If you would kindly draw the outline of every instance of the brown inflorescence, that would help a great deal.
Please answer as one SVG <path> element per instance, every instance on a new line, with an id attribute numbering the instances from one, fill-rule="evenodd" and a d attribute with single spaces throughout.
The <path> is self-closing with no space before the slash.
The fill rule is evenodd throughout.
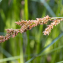
<path id="1" fill-rule="evenodd" d="M 21 33 L 26 32 L 26 31 L 31 29 L 36 26 L 39 25 L 47 24 L 48 21 L 54 21 L 49 25 L 48 26 L 43 33 L 45 34 L 43 35 L 50 35 L 48 34 L 52 31 L 50 30 L 53 29 L 54 24 L 55 26 L 60 23 L 61 20 L 62 22 L 63 19 L 53 19 L 47 15 L 46 17 L 42 18 L 36 18 L 36 20 L 32 20 L 26 21 L 22 20 L 18 22 L 15 22 L 16 24 L 21 26 L 21 28 L 19 29 L 6 29 L 7 33 L 6 36 L 0 36 L 0 43 L 5 41 L 9 39 L 10 37 L 14 37 L 13 38 L 20 32 Z"/>
<path id="2" fill-rule="evenodd" d="M 61 20 L 62 22 L 63 20 L 63 19 L 56 19 L 54 20 L 53 21 L 50 25 L 46 25 L 48 26 L 45 30 L 44 32 L 43 30 L 44 35 L 50 35 L 48 34 L 52 31 L 50 30 L 53 29 L 54 24 L 55 26 L 59 24 Z"/>

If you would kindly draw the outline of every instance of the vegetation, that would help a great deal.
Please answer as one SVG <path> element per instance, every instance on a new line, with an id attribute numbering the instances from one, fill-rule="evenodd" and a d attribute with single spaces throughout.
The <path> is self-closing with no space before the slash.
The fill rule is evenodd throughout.
<path id="1" fill-rule="evenodd" d="M 63 0 L 0 0 L 0 15 L 1 13 L 0 18 L 0 35 L 4 35 L 5 37 L 6 33 L 5 29 L 9 29 L 7 31 L 12 28 L 14 29 L 18 29 L 21 27 L 17 25 L 16 26 L 15 21 L 17 24 L 19 20 L 20 22 L 22 18 L 22 20 L 27 20 L 26 23 L 29 20 L 35 20 L 37 18 L 41 18 L 46 16 L 47 15 L 51 16 L 52 18 L 53 16 L 53 21 L 58 23 L 55 24 L 53 24 L 58 26 L 54 26 L 53 30 L 52 28 L 52 32 L 50 28 L 51 25 L 49 25 L 46 29 L 46 25 L 39 25 L 35 27 L 34 27 L 30 30 L 28 30 L 25 32 L 21 34 L 19 32 L 18 34 L 15 38 L 13 35 L 14 38 L 11 37 L 10 39 L 2 43 L 0 43 L 0 63 L 62 63 L 63 61 L 63 49 L 62 51 L 63 47 L 63 22 L 62 22 L 59 24 L 58 25 L 59 21 L 57 20 L 61 20 L 63 15 Z M 45 34 L 47 32 L 45 32 L 46 30 L 50 30 L 51 31 L 50 34 L 48 33 L 49 35 L 44 34 L 46 35 L 43 35 L 42 31 L 43 33 L 43 30 Z M 48 24 L 52 23 L 50 22 L 46 23 Z M 34 23 L 31 24 L 31 25 L 32 26 Z M 45 28 L 45 31 L 44 30 Z"/>

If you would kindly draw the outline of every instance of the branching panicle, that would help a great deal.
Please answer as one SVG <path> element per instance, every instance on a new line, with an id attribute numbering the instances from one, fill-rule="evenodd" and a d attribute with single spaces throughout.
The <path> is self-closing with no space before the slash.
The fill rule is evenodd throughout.
<path id="1" fill-rule="evenodd" d="M 47 25 L 47 27 L 43 33 L 45 34 L 43 35 L 50 35 L 48 34 L 52 31 L 50 30 L 53 29 L 54 24 L 55 26 L 61 22 L 59 21 L 63 21 L 63 18 L 59 19 L 60 18 L 55 18 L 57 19 L 53 18 L 53 19 L 47 15 L 46 17 L 42 18 L 36 18 L 36 20 L 32 20 L 26 21 L 22 20 L 18 22 L 15 22 L 16 24 L 21 26 L 21 28 L 19 29 L 6 29 L 7 33 L 6 36 L 0 36 L 0 43 L 5 41 L 9 39 L 10 37 L 14 37 L 13 38 L 20 32 L 21 33 L 26 32 L 26 31 L 31 29 L 36 26 L 39 25 L 47 24 L 48 21 L 54 21 L 49 25 Z"/>

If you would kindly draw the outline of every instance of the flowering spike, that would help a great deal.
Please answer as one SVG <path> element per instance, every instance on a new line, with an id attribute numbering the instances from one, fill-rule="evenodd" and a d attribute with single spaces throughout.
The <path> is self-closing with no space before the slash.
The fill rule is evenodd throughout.
<path id="1" fill-rule="evenodd" d="M 49 34 L 53 28 L 54 24 L 55 26 L 61 22 L 59 21 L 63 21 L 63 18 L 58 17 L 60 18 L 55 17 L 57 18 L 52 18 L 47 15 L 46 17 L 42 18 L 36 18 L 36 20 L 31 20 L 27 21 L 26 19 L 26 21 L 22 20 L 18 22 L 15 22 L 16 24 L 21 26 L 21 28 L 19 29 L 6 29 L 7 33 L 6 36 L 0 36 L 0 43 L 5 41 L 9 39 L 11 38 L 9 37 L 13 37 L 13 38 L 20 32 L 21 33 L 26 32 L 26 31 L 31 29 L 36 26 L 39 25 L 47 24 L 48 21 L 54 21 L 49 25 L 47 25 L 47 27 L 43 33 L 45 34 L 43 35 L 49 35 Z"/>

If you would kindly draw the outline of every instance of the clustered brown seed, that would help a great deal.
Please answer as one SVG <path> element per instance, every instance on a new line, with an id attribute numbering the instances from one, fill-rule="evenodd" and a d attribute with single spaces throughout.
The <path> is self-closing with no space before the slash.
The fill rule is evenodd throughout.
<path id="1" fill-rule="evenodd" d="M 0 43 L 5 41 L 9 39 L 10 37 L 14 37 L 13 38 L 18 34 L 19 30 L 18 29 L 12 30 L 14 29 L 6 29 L 7 33 L 6 36 L 0 36 Z"/>
<path id="2" fill-rule="evenodd" d="M 32 20 L 26 21 L 22 20 L 18 22 L 15 22 L 16 24 L 21 26 L 21 28 L 19 29 L 6 29 L 7 33 L 6 36 L 0 36 L 0 43 L 5 41 L 9 39 L 10 37 L 14 37 L 13 38 L 20 32 L 21 33 L 26 32 L 26 31 L 31 29 L 36 26 L 40 24 L 43 25 L 43 24 L 47 24 L 48 21 L 54 21 L 49 25 L 48 26 L 43 33 L 45 34 L 43 35 L 50 35 L 48 34 L 52 31 L 50 30 L 53 29 L 54 24 L 55 26 L 60 23 L 61 20 L 62 22 L 63 19 L 50 19 L 52 18 L 47 15 L 46 17 L 42 18 L 36 18 L 36 20 Z"/>
<path id="3" fill-rule="evenodd" d="M 33 28 L 34 27 L 40 24 L 42 25 L 43 24 L 47 24 L 47 23 L 50 19 L 51 18 L 47 15 L 46 17 L 42 18 L 35 18 L 38 20 L 31 20 L 27 21 L 21 20 L 23 21 L 15 22 L 15 23 L 21 26 L 20 32 L 22 33 Z"/>
<path id="4" fill-rule="evenodd" d="M 56 19 L 54 20 L 53 21 L 50 25 L 46 25 L 48 26 L 45 30 L 44 32 L 43 30 L 44 35 L 50 35 L 48 34 L 52 31 L 50 30 L 53 29 L 54 24 L 55 26 L 59 24 L 61 20 L 62 22 L 63 20 L 63 19 Z"/>

